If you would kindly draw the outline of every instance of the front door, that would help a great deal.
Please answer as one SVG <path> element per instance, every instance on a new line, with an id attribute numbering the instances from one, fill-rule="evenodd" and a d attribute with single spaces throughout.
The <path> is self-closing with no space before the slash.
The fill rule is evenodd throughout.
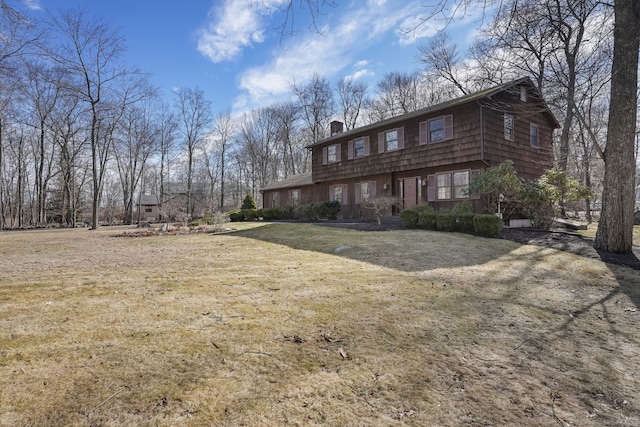
<path id="1" fill-rule="evenodd" d="M 401 184 L 403 189 L 403 209 L 409 209 L 417 204 L 417 178 L 406 178 L 401 180 Z"/>

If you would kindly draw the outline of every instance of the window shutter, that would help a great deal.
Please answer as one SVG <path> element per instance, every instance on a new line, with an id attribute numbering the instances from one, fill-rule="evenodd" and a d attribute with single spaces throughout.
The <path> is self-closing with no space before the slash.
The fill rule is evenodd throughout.
<path id="1" fill-rule="evenodd" d="M 364 154 L 365 156 L 369 156 L 370 154 L 370 140 L 369 136 L 365 136 L 364 141 Z"/>
<path id="2" fill-rule="evenodd" d="M 352 160 L 354 157 L 354 142 L 353 140 L 349 140 L 348 143 L 348 160 Z"/>
<path id="3" fill-rule="evenodd" d="M 377 182 L 374 181 L 370 182 L 370 197 L 376 197 L 376 183 Z"/>
<path id="4" fill-rule="evenodd" d="M 329 189 L 329 200 L 332 201 L 335 199 L 335 186 L 330 186 Z"/>
<path id="5" fill-rule="evenodd" d="M 444 118 L 444 138 L 445 140 L 452 139 L 453 137 L 453 115 L 446 115 Z"/>
<path id="6" fill-rule="evenodd" d="M 385 152 L 385 134 L 384 132 L 380 132 L 379 134 L 378 132 L 378 153 L 380 154 Z"/>
<path id="7" fill-rule="evenodd" d="M 398 147 L 398 149 L 403 149 L 404 147 L 404 127 L 397 129 Z"/>
<path id="8" fill-rule="evenodd" d="M 419 144 L 427 144 L 428 142 L 428 122 L 424 121 L 419 123 Z"/>
<path id="9" fill-rule="evenodd" d="M 427 201 L 435 201 L 436 199 L 436 176 L 434 175 L 428 175 L 427 180 L 428 186 Z"/>
<path id="10" fill-rule="evenodd" d="M 348 203 L 348 197 L 347 188 L 348 188 L 346 184 L 343 184 L 342 187 L 342 205 L 347 205 Z"/>
<path id="11" fill-rule="evenodd" d="M 336 144 L 336 162 L 340 162 L 341 160 L 341 144 Z"/>
<path id="12" fill-rule="evenodd" d="M 322 152 L 322 163 L 323 165 L 327 165 L 328 161 L 328 149 L 327 147 L 323 147 Z"/>
<path id="13" fill-rule="evenodd" d="M 361 196 L 360 183 L 356 183 L 354 187 L 355 189 L 355 204 L 358 205 L 361 203 Z"/>

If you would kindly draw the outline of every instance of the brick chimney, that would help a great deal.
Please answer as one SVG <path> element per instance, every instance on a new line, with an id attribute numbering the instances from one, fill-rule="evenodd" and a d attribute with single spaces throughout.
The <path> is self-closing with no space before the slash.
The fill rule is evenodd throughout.
<path id="1" fill-rule="evenodd" d="M 344 131 L 344 125 L 342 122 L 338 121 L 332 121 L 330 124 L 331 137 Z"/>

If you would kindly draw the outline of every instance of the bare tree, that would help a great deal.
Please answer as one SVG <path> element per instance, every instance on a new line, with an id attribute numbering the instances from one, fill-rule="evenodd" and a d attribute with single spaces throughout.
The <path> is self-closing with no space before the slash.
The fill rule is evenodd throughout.
<path id="1" fill-rule="evenodd" d="M 194 158 L 197 149 L 202 142 L 213 120 L 211 109 L 211 102 L 205 98 L 204 92 L 199 89 L 181 88 L 176 93 L 179 125 L 178 129 L 184 139 L 184 146 L 186 150 L 187 158 L 187 214 L 193 217 L 193 211 L 194 207 L 192 194 Z"/>
<path id="2" fill-rule="evenodd" d="M 333 113 L 334 105 L 333 94 L 330 84 L 327 79 L 314 72 L 307 84 L 301 85 L 297 85 L 294 81 L 291 85 L 291 90 L 297 98 L 305 121 L 312 136 L 312 143 L 317 143 L 327 132 L 330 118 Z"/>
<path id="3" fill-rule="evenodd" d="M 83 12 L 63 12 L 59 18 L 53 17 L 51 22 L 60 35 L 60 44 L 54 47 L 50 57 L 74 79 L 73 86 L 69 87 L 81 100 L 89 105 L 91 119 L 89 128 L 92 165 L 93 200 L 92 213 L 92 229 L 97 229 L 99 224 L 99 209 L 106 167 L 107 157 L 112 139 L 112 132 L 115 126 L 114 116 L 106 117 L 110 109 L 108 101 L 110 97 L 109 92 L 116 81 L 126 73 L 119 60 L 124 48 L 124 41 L 119 33 L 99 19 L 89 17 Z"/>
<path id="4" fill-rule="evenodd" d="M 460 61 L 458 46 L 452 40 L 449 34 L 445 31 L 441 31 L 434 36 L 425 44 L 418 46 L 419 51 L 418 60 L 425 65 L 427 73 L 443 79 L 451 83 L 464 95 L 471 93 L 459 75 Z"/>
<path id="5" fill-rule="evenodd" d="M 417 110 L 422 105 L 419 96 L 419 92 L 420 76 L 418 72 L 391 72 L 386 74 L 377 84 L 378 99 L 377 100 L 377 107 L 381 118 L 393 117 Z"/>
<path id="6" fill-rule="evenodd" d="M 219 143 L 220 149 L 220 193 L 219 206 L 221 210 L 224 210 L 225 204 L 224 196 L 225 194 L 225 168 L 227 147 L 234 131 L 234 123 L 232 119 L 230 110 L 226 110 L 218 115 L 213 128 L 214 134 Z"/>
<path id="7" fill-rule="evenodd" d="M 338 93 L 340 104 L 340 108 L 343 121 L 347 130 L 354 129 L 357 125 L 362 110 L 369 102 L 367 95 L 368 85 L 363 82 L 359 82 L 351 78 L 344 77 L 337 81 L 336 88 Z"/>
<path id="8" fill-rule="evenodd" d="M 122 191 L 124 206 L 124 224 L 131 224 L 133 220 L 134 197 L 145 171 L 149 157 L 157 151 L 160 131 L 153 119 L 153 99 L 148 99 L 128 107 L 120 121 L 118 133 L 114 146 L 114 152 Z"/>

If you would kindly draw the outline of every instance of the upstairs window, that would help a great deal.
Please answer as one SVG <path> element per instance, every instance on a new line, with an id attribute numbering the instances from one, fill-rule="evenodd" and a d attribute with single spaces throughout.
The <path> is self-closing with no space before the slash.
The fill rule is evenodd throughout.
<path id="1" fill-rule="evenodd" d="M 513 116 L 506 114 L 504 114 L 504 137 L 506 140 L 513 141 L 514 139 L 514 120 Z"/>
<path id="2" fill-rule="evenodd" d="M 399 150 L 404 148 L 404 128 L 397 128 L 378 133 L 378 153 L 382 153 L 386 152 Z"/>
<path id="3" fill-rule="evenodd" d="M 385 132 L 385 151 L 390 151 L 397 150 L 398 148 L 398 134 L 397 130 L 391 130 L 393 131 L 389 131 Z"/>
<path id="4" fill-rule="evenodd" d="M 453 115 L 447 115 L 431 119 L 420 123 L 419 126 L 419 140 L 420 144 L 433 143 L 448 140 L 453 138 Z"/>
<path id="5" fill-rule="evenodd" d="M 348 142 L 348 159 L 360 158 L 364 157 L 369 156 L 370 152 L 370 144 L 368 135 L 363 137 L 357 138 Z"/>
<path id="6" fill-rule="evenodd" d="M 534 124 L 530 124 L 530 143 L 531 147 L 539 147 L 539 137 L 538 126 Z"/>
<path id="7" fill-rule="evenodd" d="M 323 165 L 330 163 L 336 163 L 341 161 L 341 155 L 340 144 L 334 144 L 323 148 Z"/>
<path id="8" fill-rule="evenodd" d="M 337 147 L 336 145 L 332 145 L 328 147 L 328 163 L 333 163 L 337 162 Z"/>

